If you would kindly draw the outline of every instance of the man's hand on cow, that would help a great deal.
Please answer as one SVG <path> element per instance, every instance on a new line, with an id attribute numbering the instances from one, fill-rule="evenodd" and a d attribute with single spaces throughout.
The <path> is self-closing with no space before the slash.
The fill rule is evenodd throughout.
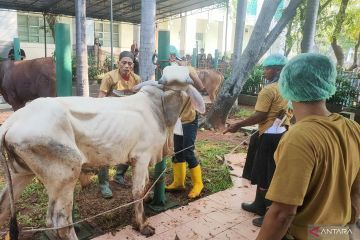
<path id="1" fill-rule="evenodd" d="M 240 123 L 234 123 L 236 124 L 232 124 L 222 133 L 224 134 L 229 133 L 227 132 L 233 133 L 237 132 L 240 127 L 241 127 Z"/>

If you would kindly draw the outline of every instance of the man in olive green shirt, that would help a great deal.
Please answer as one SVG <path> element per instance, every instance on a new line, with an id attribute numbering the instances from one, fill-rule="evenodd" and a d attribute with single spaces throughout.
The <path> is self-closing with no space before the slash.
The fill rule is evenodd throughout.
<path id="1" fill-rule="evenodd" d="M 128 51 L 124 51 L 120 53 L 119 62 L 119 68 L 109 72 L 105 74 L 102 80 L 100 87 L 99 97 L 104 97 L 111 96 L 113 90 L 116 90 L 121 96 L 125 96 L 133 94 L 131 90 L 134 86 L 140 83 L 140 77 L 133 72 L 134 58 L 133 54 Z M 100 186 L 100 190 L 103 198 L 112 198 L 112 192 L 109 186 L 108 168 L 105 167 L 100 169 L 98 176 Z M 124 175 L 128 168 L 128 165 L 123 164 L 119 164 L 114 179 L 115 182 L 122 185 L 125 184 L 124 179 Z"/>
<path id="2" fill-rule="evenodd" d="M 261 230 L 257 238 L 259 240 L 281 240 L 287 233 L 299 240 L 306 240 L 317 235 L 321 239 L 349 239 L 349 230 L 347 225 L 355 222 L 360 213 L 360 126 L 356 123 L 337 114 L 333 114 L 328 111 L 325 104 L 327 99 L 335 93 L 336 67 L 328 57 L 318 54 L 307 53 L 295 57 L 286 65 L 281 74 L 279 82 L 279 89 L 284 98 L 293 102 L 294 113 L 297 122 L 284 136 L 280 142 L 274 156 L 276 164 L 276 169 L 266 198 L 273 202 L 265 217 Z"/>

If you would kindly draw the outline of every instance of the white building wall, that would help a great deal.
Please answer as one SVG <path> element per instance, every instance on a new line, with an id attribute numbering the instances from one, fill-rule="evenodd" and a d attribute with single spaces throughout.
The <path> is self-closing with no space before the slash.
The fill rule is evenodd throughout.
<path id="1" fill-rule="evenodd" d="M 215 55 L 215 49 L 217 49 L 218 45 L 218 34 L 219 26 L 218 21 L 211 21 L 208 25 L 208 27 L 207 27 L 204 40 L 205 40 L 205 52 L 208 54 L 212 54 L 213 58 Z"/>
<path id="2" fill-rule="evenodd" d="M 193 15 L 186 17 L 187 19 L 186 38 L 185 53 L 185 54 L 189 54 L 192 55 L 193 51 L 193 50 L 196 46 L 196 37 L 197 27 L 195 23 L 196 23 L 196 16 L 194 15 Z"/>
<path id="3" fill-rule="evenodd" d="M 17 31 L 17 12 L 15 11 L 9 11 L 4 9 L 0 9 L 0 57 L 3 58 L 7 58 L 8 53 L 12 46 L 13 40 L 14 38 L 18 36 Z"/>

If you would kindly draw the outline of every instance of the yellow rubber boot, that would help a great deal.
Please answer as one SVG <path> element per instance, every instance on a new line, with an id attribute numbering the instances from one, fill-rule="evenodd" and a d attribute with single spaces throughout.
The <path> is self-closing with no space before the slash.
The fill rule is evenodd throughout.
<path id="1" fill-rule="evenodd" d="M 172 168 L 173 166 L 173 182 L 169 185 L 164 188 L 168 191 L 175 191 L 184 190 L 185 188 L 186 167 L 186 162 L 183 162 L 179 163 L 173 163 Z"/>
<path id="2" fill-rule="evenodd" d="M 193 187 L 188 195 L 189 198 L 193 199 L 199 197 L 200 194 L 203 188 L 202 175 L 200 165 L 199 165 L 191 169 L 190 170 Z"/>

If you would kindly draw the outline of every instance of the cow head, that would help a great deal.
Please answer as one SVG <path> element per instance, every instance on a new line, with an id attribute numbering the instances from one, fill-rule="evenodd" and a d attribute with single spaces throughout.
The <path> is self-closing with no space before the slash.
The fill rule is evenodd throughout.
<path id="1" fill-rule="evenodd" d="M 181 109 L 183 104 L 189 97 L 192 104 L 197 111 L 201 113 L 205 113 L 205 104 L 201 95 L 193 86 L 194 82 L 190 77 L 188 68 L 184 66 L 168 66 L 163 70 L 163 74 L 158 82 L 154 81 L 148 81 L 141 83 L 134 87 L 135 92 L 139 90 L 145 86 L 154 86 L 163 90 L 165 95 L 166 108 L 172 108 L 177 109 L 176 105 L 181 105 Z M 176 115 L 173 111 L 168 110 L 169 114 Z M 169 120 L 174 118 L 169 116 Z M 174 123 L 175 124 L 178 114 Z"/>

